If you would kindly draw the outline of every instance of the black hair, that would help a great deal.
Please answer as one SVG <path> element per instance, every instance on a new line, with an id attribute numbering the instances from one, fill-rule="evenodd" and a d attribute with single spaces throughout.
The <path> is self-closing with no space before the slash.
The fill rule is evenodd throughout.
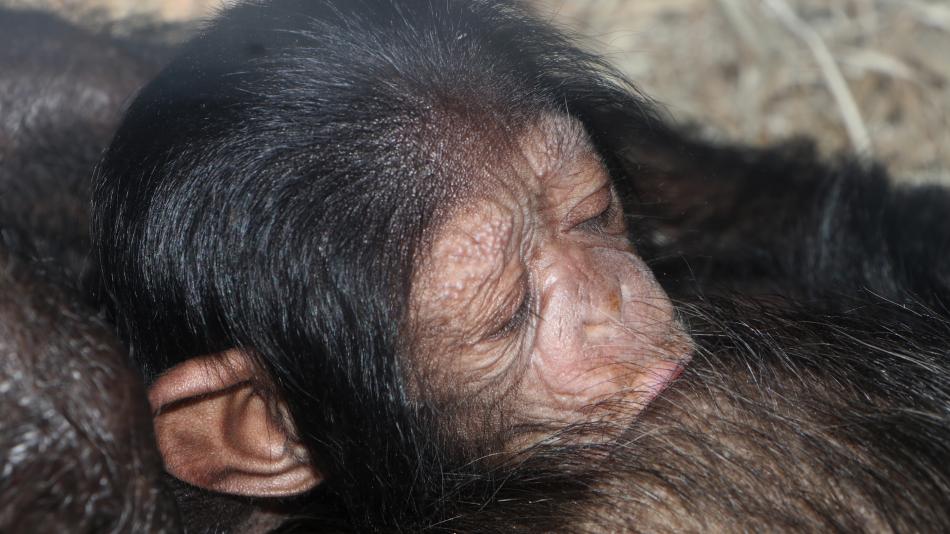
<path id="1" fill-rule="evenodd" d="M 632 233 L 638 241 L 640 251 L 672 296 L 691 298 L 704 293 L 778 294 L 801 300 L 823 299 L 825 305 L 866 290 L 891 301 L 925 305 L 944 312 L 950 302 L 950 264 L 945 251 L 950 243 L 950 228 L 939 215 L 950 210 L 950 192 L 946 187 L 909 185 L 892 176 L 879 164 L 845 154 L 823 159 L 810 139 L 792 139 L 773 146 L 753 147 L 700 140 L 693 132 L 656 130 L 634 147 L 636 197 L 628 206 Z"/>
<path id="2" fill-rule="evenodd" d="M 407 303 L 414 265 L 428 229 L 479 179 L 473 170 L 500 155 L 519 129 L 546 113 L 567 114 L 583 122 L 608 164 L 618 158 L 621 141 L 656 123 L 649 106 L 601 60 L 574 47 L 562 34 L 528 16 L 513 3 L 501 1 L 281 0 L 241 3 L 220 13 L 133 102 L 99 167 L 94 197 L 94 238 L 104 294 L 134 360 L 149 382 L 160 372 L 189 358 L 238 346 L 255 356 L 288 406 L 300 436 L 329 480 L 319 488 L 322 502 L 336 502 L 356 526 L 400 525 L 394 518 L 414 514 L 439 487 L 447 465 L 445 437 L 433 429 L 440 414 L 407 394 L 405 367 Z M 368 485 L 391 487 L 389 494 L 359 492 Z"/>

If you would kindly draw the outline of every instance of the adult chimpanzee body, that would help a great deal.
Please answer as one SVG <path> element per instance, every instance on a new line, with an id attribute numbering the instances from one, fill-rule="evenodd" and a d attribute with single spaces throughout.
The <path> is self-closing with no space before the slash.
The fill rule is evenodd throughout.
<path id="1" fill-rule="evenodd" d="M 76 281 L 93 266 L 89 262 L 89 201 L 92 170 L 107 145 L 127 101 L 157 70 L 162 57 L 161 47 L 134 40 L 124 42 L 78 28 L 48 13 L 0 9 L 0 33 L 3 45 L 0 49 L 0 206 L 4 222 L 28 230 L 37 254 Z"/>
<path id="2" fill-rule="evenodd" d="M 3 406 L 0 436 L 0 529 L 4 532 L 176 532 L 178 515 L 171 494 L 163 489 L 161 459 L 155 444 L 144 389 L 109 327 L 81 304 L 79 296 L 43 272 L 44 268 L 26 259 L 28 237 L 22 235 L 12 247 L 12 228 L 6 227 L 0 250 L 0 402 Z"/>
<path id="3" fill-rule="evenodd" d="M 172 496 L 166 491 L 142 381 L 128 365 L 127 355 L 107 324 L 81 302 L 89 299 L 75 289 L 83 275 L 91 275 L 88 225 L 90 186 L 93 168 L 108 142 L 128 97 L 154 73 L 160 54 L 156 46 L 145 56 L 144 47 L 89 33 L 46 13 L 0 9 L 0 201 L 0 403 L 3 407 L 0 419 L 0 532 L 176 532 L 178 515 Z"/>
<path id="4" fill-rule="evenodd" d="M 811 142 L 799 140 L 767 148 L 714 145 L 677 132 L 659 132 L 643 139 L 636 151 L 637 166 L 631 181 L 637 197 L 629 205 L 634 237 L 667 289 L 676 296 L 701 292 L 737 290 L 744 294 L 780 294 L 804 299 L 848 295 L 862 290 L 895 302 L 916 302 L 944 311 L 950 299 L 947 248 L 950 244 L 950 229 L 942 215 L 950 204 L 948 189 L 940 186 L 899 186 L 882 167 L 845 156 L 832 164 L 820 160 Z"/>
<path id="5" fill-rule="evenodd" d="M 196 532 L 284 525 L 290 531 L 441 530 L 454 531 L 649 530 L 744 525 L 754 528 L 917 528 L 945 524 L 946 382 L 943 260 L 935 252 L 943 240 L 908 239 L 947 203 L 943 196 L 888 191 L 880 175 L 857 166 L 828 168 L 784 153 L 707 146 L 670 131 L 611 69 L 505 2 L 278 2 L 238 5 L 207 29 L 135 100 L 103 161 L 96 191 L 96 249 L 112 314 L 149 384 L 158 438 L 169 472 L 198 488 L 178 483 L 185 520 Z M 677 314 L 625 240 L 627 230 L 681 306 Z M 709 294 L 734 295 L 737 289 L 768 302 L 760 306 L 703 300 Z M 865 288 L 894 300 L 929 302 L 937 311 L 916 311 L 875 301 Z M 801 221 L 792 232 L 772 222 Z"/>

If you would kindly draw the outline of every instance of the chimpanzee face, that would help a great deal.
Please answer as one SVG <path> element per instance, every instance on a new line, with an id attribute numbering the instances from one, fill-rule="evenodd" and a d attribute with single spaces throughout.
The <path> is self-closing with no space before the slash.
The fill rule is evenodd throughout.
<path id="1" fill-rule="evenodd" d="M 610 399 L 645 407 L 679 372 L 688 358 L 691 343 L 674 316 L 672 303 L 628 241 L 623 212 L 611 179 L 581 126 L 575 121 L 560 117 L 545 119 L 523 132 L 503 165 L 493 165 L 482 186 L 439 227 L 412 294 L 417 348 L 429 372 L 422 386 L 472 409 L 473 402 L 503 408 L 504 416 L 516 423 L 570 423 L 589 416 L 598 402 Z M 490 413 L 489 421 L 503 415 Z"/>

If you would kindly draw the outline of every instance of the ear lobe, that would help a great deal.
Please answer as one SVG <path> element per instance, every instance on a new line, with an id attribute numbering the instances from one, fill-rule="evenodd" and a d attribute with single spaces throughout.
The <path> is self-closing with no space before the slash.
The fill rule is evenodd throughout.
<path id="1" fill-rule="evenodd" d="M 168 472 L 181 480 L 198 487 L 218 492 L 245 496 L 278 497 L 300 494 L 318 485 L 321 478 L 312 466 L 305 447 L 292 441 L 293 429 L 288 429 L 289 422 L 276 420 L 266 402 L 252 385 L 256 369 L 247 355 L 235 349 L 222 353 L 189 360 L 165 372 L 149 389 L 149 399 L 154 415 L 155 434 Z"/>

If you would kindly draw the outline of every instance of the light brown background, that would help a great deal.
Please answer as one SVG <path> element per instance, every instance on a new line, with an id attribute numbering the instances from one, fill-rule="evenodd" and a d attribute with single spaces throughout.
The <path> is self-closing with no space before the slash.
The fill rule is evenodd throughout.
<path id="1" fill-rule="evenodd" d="M 950 0 L 532 0 L 544 17 L 580 33 L 587 46 L 607 54 L 618 66 L 675 117 L 694 122 L 709 135 L 758 143 L 776 141 L 798 133 L 814 136 L 827 153 L 843 149 L 862 149 L 890 166 L 904 181 L 950 181 Z M 112 19 L 145 14 L 165 20 L 195 20 L 208 16 L 221 0 L 0 0 L 6 4 L 53 9 L 77 21 Z M 823 49 L 830 52 L 831 63 L 818 61 Z M 838 99 L 831 93 L 836 79 L 840 81 Z M 780 15 L 784 5 L 793 16 Z"/>

